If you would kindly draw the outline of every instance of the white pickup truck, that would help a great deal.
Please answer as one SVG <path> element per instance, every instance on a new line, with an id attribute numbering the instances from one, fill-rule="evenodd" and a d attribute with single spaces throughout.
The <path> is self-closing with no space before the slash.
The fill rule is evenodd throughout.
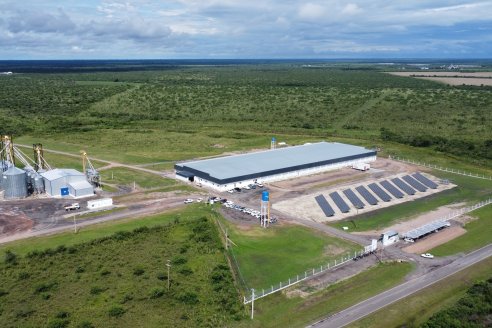
<path id="1" fill-rule="evenodd" d="M 64 209 L 67 211 L 77 210 L 81 208 L 80 207 L 79 203 L 74 203 L 64 206 Z"/>

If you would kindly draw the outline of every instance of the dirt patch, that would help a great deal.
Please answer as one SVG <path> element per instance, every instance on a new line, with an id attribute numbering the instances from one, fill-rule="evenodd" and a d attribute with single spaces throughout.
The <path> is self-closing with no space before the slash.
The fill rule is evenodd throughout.
<path id="1" fill-rule="evenodd" d="M 447 84 L 452 85 L 459 85 L 492 86 L 492 72 L 478 72 L 474 73 L 468 72 L 463 73 L 457 72 L 393 72 L 389 74 L 401 76 L 412 77 L 426 80 L 430 80 Z"/>
<path id="2" fill-rule="evenodd" d="M 30 230 L 33 226 L 33 221 L 28 217 L 24 214 L 17 211 L 11 211 L 7 212 L 2 212 L 0 219 L 0 235 L 4 236 L 18 233 Z"/>
<path id="3" fill-rule="evenodd" d="M 419 71 L 421 72 L 412 71 L 414 72 L 392 72 L 388 74 L 390 74 L 400 76 L 414 76 L 435 77 L 433 76 L 440 77 L 468 77 L 488 78 L 492 78 L 492 72 L 425 72 Z"/>
<path id="4" fill-rule="evenodd" d="M 304 298 L 308 297 L 311 293 L 306 292 L 299 289 L 293 289 L 291 290 L 286 290 L 284 293 L 287 298 L 292 298 L 299 297 Z"/>
<path id="5" fill-rule="evenodd" d="M 402 249 L 403 251 L 416 254 L 423 253 L 429 250 L 447 242 L 460 236 L 466 233 L 466 230 L 459 226 L 452 226 L 431 235 L 408 246 Z"/>

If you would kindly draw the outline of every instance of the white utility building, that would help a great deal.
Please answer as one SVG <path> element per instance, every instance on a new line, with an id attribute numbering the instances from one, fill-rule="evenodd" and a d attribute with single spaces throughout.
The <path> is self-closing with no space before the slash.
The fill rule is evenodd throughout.
<path id="1" fill-rule="evenodd" d="M 273 182 L 333 170 L 344 167 L 351 167 L 360 163 L 368 163 L 376 160 L 376 151 L 357 146 L 340 143 L 319 142 L 277 149 L 196 161 L 175 164 L 176 178 L 186 181 L 190 181 L 220 191 L 225 191 L 237 187 L 242 187 L 252 183 Z"/>
<path id="2" fill-rule="evenodd" d="M 53 197 L 71 196 L 75 198 L 80 198 L 94 195 L 94 188 L 87 180 L 85 174 L 73 169 L 55 169 L 40 173 L 44 180 L 45 190 L 47 194 Z"/>

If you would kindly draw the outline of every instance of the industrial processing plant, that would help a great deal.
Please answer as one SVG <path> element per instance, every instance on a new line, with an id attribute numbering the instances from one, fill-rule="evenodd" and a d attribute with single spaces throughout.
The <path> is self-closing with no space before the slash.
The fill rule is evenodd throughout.
<path id="1" fill-rule="evenodd" d="M 33 144 L 33 159 L 30 158 L 15 145 L 11 136 L 2 136 L 0 146 L 0 199 L 2 194 L 4 199 L 19 199 L 34 195 L 43 195 L 51 197 L 66 197 L 79 198 L 93 196 L 95 188 L 99 186 L 99 174 L 92 165 L 85 152 L 82 152 L 82 156 L 84 173 L 78 171 L 74 169 L 63 169 L 53 168 L 44 160 L 42 144 Z M 16 166 L 16 161 L 23 165 L 23 169 Z"/>
<path id="2" fill-rule="evenodd" d="M 175 164 L 176 177 L 181 180 L 193 182 L 219 191 L 223 191 L 233 188 L 246 186 L 253 183 L 278 181 L 333 170 L 344 167 L 376 161 L 376 151 L 357 146 L 341 143 L 319 142 L 283 148 L 274 148 L 266 151 L 188 162 Z"/>

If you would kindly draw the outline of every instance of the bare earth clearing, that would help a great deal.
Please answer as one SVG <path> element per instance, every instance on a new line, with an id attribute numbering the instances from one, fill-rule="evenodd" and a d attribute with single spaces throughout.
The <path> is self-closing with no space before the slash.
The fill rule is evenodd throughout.
<path id="1" fill-rule="evenodd" d="M 426 80 L 430 80 L 450 85 L 459 85 L 492 86 L 492 72 L 463 73 L 457 72 L 392 72 L 389 74 L 408 77 L 413 77 Z"/>

